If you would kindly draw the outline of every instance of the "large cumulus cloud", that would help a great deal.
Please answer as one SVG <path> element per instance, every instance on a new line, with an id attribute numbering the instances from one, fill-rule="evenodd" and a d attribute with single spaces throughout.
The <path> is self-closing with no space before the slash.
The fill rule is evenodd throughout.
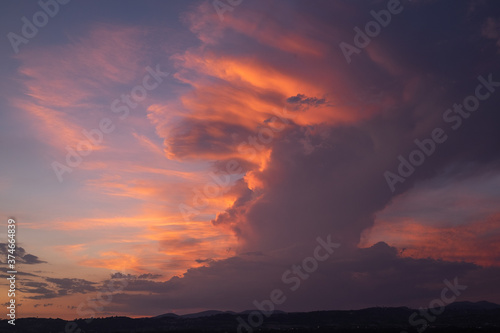
<path id="1" fill-rule="evenodd" d="M 297 1 L 272 3 L 257 1 L 239 6 L 221 23 L 213 9 L 204 4 L 185 17 L 202 45 L 174 57 L 179 70 L 176 78 L 191 85 L 191 90 L 181 97 L 185 119 L 172 128 L 162 121 L 162 112 L 154 114 L 159 133 L 164 136 L 168 154 L 180 159 L 197 157 L 215 160 L 214 169 L 222 171 L 221 160 L 232 158 L 246 159 L 237 146 L 249 136 L 255 136 L 273 114 L 272 108 L 289 108 L 286 128 L 264 145 L 264 162 L 245 165 L 246 176 L 235 184 L 236 202 L 212 221 L 215 227 L 231 228 L 239 238 L 239 253 L 263 253 L 259 256 L 241 255 L 222 260 L 210 260 L 206 265 L 164 282 L 148 281 L 149 296 L 122 293 L 114 299 L 123 306 L 129 302 L 151 311 L 207 308 L 240 309 L 251 308 L 253 299 L 265 299 L 273 288 L 284 287 L 281 277 L 285 269 L 311 255 L 316 237 L 330 235 L 342 247 L 293 293 L 281 307 L 288 310 L 305 310 L 335 308 L 354 308 L 373 305 L 422 305 L 439 295 L 443 280 L 458 277 L 468 287 L 466 299 L 500 301 L 500 292 L 495 281 L 500 274 L 496 267 L 487 268 L 471 263 L 440 260 L 439 253 L 426 258 L 404 258 L 399 250 L 382 242 L 365 249 L 357 248 L 362 232 L 374 225 L 375 215 L 390 205 L 393 199 L 425 180 L 439 181 L 440 177 L 468 177 L 498 170 L 500 159 L 498 154 L 500 114 L 497 109 L 500 92 L 495 92 L 455 131 L 443 119 L 443 113 L 475 91 L 479 74 L 500 81 L 495 22 L 500 15 L 500 7 L 492 2 L 449 2 L 420 1 L 404 2 L 405 9 L 348 65 L 338 45 L 342 41 L 352 42 L 354 26 L 362 26 L 371 18 L 370 11 L 384 8 L 385 2 L 314 2 Z M 406 156 L 417 147 L 413 140 L 429 138 L 436 127 L 441 127 L 449 138 L 392 193 L 383 175 L 386 170 L 397 171 L 399 155 Z M 129 285 L 129 291 L 143 290 L 139 283 Z"/>

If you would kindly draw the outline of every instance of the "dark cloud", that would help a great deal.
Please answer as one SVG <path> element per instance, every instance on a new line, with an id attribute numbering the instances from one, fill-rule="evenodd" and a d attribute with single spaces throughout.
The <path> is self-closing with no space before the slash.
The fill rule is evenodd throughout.
<path id="1" fill-rule="evenodd" d="M 492 281 L 500 276 L 500 268 L 483 268 L 470 263 L 446 262 L 430 259 L 401 258 L 397 254 L 397 250 L 384 243 L 379 243 L 370 248 L 356 250 L 348 255 L 345 253 L 333 256 L 325 262 L 319 263 L 318 269 L 310 274 L 295 291 L 291 290 L 292 283 L 283 283 L 282 274 L 293 265 L 302 263 L 300 259 L 296 260 L 277 258 L 256 261 L 235 257 L 224 260 L 215 261 L 204 267 L 191 269 L 181 278 L 176 277 L 166 282 L 135 281 L 127 286 L 123 293 L 114 296 L 115 306 L 129 306 L 129 310 L 136 312 L 139 307 L 143 314 L 159 314 L 171 311 L 185 312 L 197 308 L 208 308 L 240 310 L 255 308 L 253 300 L 262 301 L 269 298 L 270 292 L 274 289 L 281 289 L 288 299 L 277 308 L 287 311 L 293 311 L 321 309 L 349 309 L 380 305 L 397 306 L 404 304 L 411 306 L 426 306 L 432 299 L 439 298 L 444 287 L 444 279 L 452 281 L 457 277 L 459 284 L 466 285 L 467 289 L 461 296 L 463 300 L 467 299 L 478 300 L 487 298 L 498 303 L 500 298 L 491 299 L 491 293 L 498 293 L 499 289 L 496 285 L 484 286 L 481 281 Z M 131 292 L 149 290 L 149 295 L 141 295 Z M 304 255 L 311 255 L 315 244 L 311 244 L 310 253 Z"/>
<path id="2" fill-rule="evenodd" d="M 297 127 L 286 133 L 287 140 L 275 143 L 268 168 L 257 175 L 265 185 L 265 190 L 237 203 L 224 214 L 220 214 L 214 222 L 216 225 L 228 220 L 234 224 L 235 231 L 248 245 L 248 251 L 262 250 L 267 251 L 300 245 L 315 239 L 318 235 L 331 233 L 346 246 L 356 246 L 362 230 L 371 226 L 373 213 L 384 207 L 391 197 L 382 175 L 385 167 L 380 161 L 371 136 L 356 128 L 335 128 L 329 130 L 326 138 L 324 133 L 313 135 Z M 371 165 L 371 169 L 365 169 L 367 164 Z M 308 142 L 308 148 L 303 143 Z"/>
<path id="3" fill-rule="evenodd" d="M 30 273 L 19 271 L 16 274 L 16 275 L 26 277 L 26 279 L 28 278 L 35 277 L 35 278 L 40 276 Z M 10 276 L 8 274 L 0 273 L 0 278 L 6 278 Z"/>
<path id="4" fill-rule="evenodd" d="M 162 275 L 160 274 L 147 273 L 139 275 L 128 274 L 124 274 L 120 272 L 115 273 L 111 274 L 111 279 L 115 279 L 134 280 L 138 279 L 141 280 L 153 280 L 158 279 L 162 277 Z"/>
<path id="5" fill-rule="evenodd" d="M 46 263 L 46 261 L 43 261 L 39 260 L 37 256 L 29 254 L 27 254 L 23 256 L 24 264 L 33 264 L 42 263 Z"/>
<path id="6" fill-rule="evenodd" d="M 315 97 L 307 97 L 303 94 L 298 94 L 295 96 L 293 96 L 286 99 L 286 102 L 291 104 L 295 104 L 308 106 L 312 106 L 312 107 L 320 105 L 325 103 L 326 100 L 324 98 L 320 99 L 319 99 Z"/>
<path id="7" fill-rule="evenodd" d="M 162 277 L 162 275 L 160 274 L 145 273 L 147 274 L 142 274 L 138 276 L 138 279 L 158 279 Z"/>
<path id="8" fill-rule="evenodd" d="M 75 293 L 82 293 L 82 294 L 95 291 L 98 289 L 95 287 L 96 283 L 87 280 L 74 278 L 46 278 L 46 282 L 47 281 L 56 285 L 59 294 L 63 295 Z"/>
<path id="9" fill-rule="evenodd" d="M 136 279 L 137 277 L 137 276 L 129 274 L 124 274 L 120 272 L 115 273 L 111 274 L 111 279 Z"/>
<path id="10" fill-rule="evenodd" d="M 26 253 L 25 249 L 22 247 L 16 246 L 15 251 L 16 260 L 18 263 L 29 264 L 33 264 L 46 263 L 46 261 L 44 261 L 40 260 L 37 256 L 30 254 Z M 0 243 L 0 254 L 2 258 L 7 258 L 7 254 L 9 254 L 8 249 L 8 243 Z"/>
<path id="11" fill-rule="evenodd" d="M 213 261 L 213 259 L 209 258 L 207 259 L 196 259 L 195 261 L 198 263 L 209 263 Z"/>
<path id="12" fill-rule="evenodd" d="M 19 289 L 25 294 L 37 294 L 33 296 L 26 296 L 26 298 L 33 299 L 49 299 L 67 295 L 77 293 L 84 294 L 98 290 L 95 286 L 97 283 L 82 279 L 72 278 L 51 278 L 47 277 L 44 282 L 29 281 L 23 282 Z"/>
<path id="13" fill-rule="evenodd" d="M 53 287 L 46 283 L 42 282 L 27 282 L 23 286 L 19 287 L 19 290 L 24 293 L 26 298 L 38 300 L 43 299 L 49 299 L 54 298 L 60 295 Z M 30 294 L 36 294 L 33 296 L 27 296 Z"/>

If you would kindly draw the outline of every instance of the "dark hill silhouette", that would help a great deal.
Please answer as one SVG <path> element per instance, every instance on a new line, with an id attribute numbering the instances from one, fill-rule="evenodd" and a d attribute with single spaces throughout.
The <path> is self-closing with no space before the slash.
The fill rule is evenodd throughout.
<path id="1" fill-rule="evenodd" d="M 180 317 L 180 316 L 174 313 L 167 313 L 165 314 L 164 314 L 153 317 L 151 317 L 155 319 L 162 318 L 166 318 L 170 317 L 172 318 L 176 318 Z"/>
<path id="2" fill-rule="evenodd" d="M 138 318 L 134 319 L 126 317 L 93 318 L 88 324 L 85 319 L 77 319 L 72 323 L 61 319 L 27 318 L 17 319 L 15 328 L 4 320 L 0 321 L 0 332 L 47 333 L 58 333 L 65 332 L 66 325 L 73 326 L 72 333 L 104 333 L 175 332 L 236 332 L 241 322 L 238 318 L 248 323 L 249 314 L 256 310 L 251 310 L 238 313 L 212 310 L 181 316 L 171 313 L 148 318 Z M 280 311 L 276 311 L 267 317 L 263 315 L 263 323 L 254 328 L 247 326 L 250 330 L 240 328 L 240 332 L 318 332 L 356 332 L 371 333 L 382 332 L 386 333 L 417 332 L 421 327 L 410 324 L 409 317 L 420 311 L 404 307 L 377 307 L 358 310 L 300 312 L 287 313 Z M 500 332 L 500 305 L 483 301 L 481 302 L 462 302 L 449 304 L 440 315 L 433 315 L 433 321 L 420 332 L 433 333 L 467 333 L 471 332 L 494 333 Z"/>
<path id="3" fill-rule="evenodd" d="M 481 309 L 485 310 L 496 309 L 500 309 L 500 305 L 498 304 L 493 303 L 485 301 L 480 301 L 475 303 L 467 301 L 463 301 L 465 302 L 458 302 L 452 303 L 447 306 L 447 308 L 452 309 Z"/>
<path id="4" fill-rule="evenodd" d="M 196 313 L 191 314 L 181 315 L 182 318 L 198 318 L 207 317 L 211 316 L 225 313 L 224 311 L 212 310 L 206 310 L 208 311 L 204 311 Z"/>

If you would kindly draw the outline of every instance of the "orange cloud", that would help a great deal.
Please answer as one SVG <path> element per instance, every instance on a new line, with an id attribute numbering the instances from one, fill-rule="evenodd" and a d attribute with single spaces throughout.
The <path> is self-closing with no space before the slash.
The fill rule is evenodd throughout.
<path id="1" fill-rule="evenodd" d="M 84 37 L 71 39 L 70 43 L 43 48 L 26 50 L 17 56 L 21 64 L 18 70 L 19 80 L 25 87 L 23 96 L 8 96 L 11 105 L 25 112 L 24 118 L 34 127 L 40 139 L 52 146 L 62 150 L 68 145 L 73 147 L 85 138 L 81 132 L 98 126 L 98 122 L 102 117 L 101 111 L 108 112 L 109 105 L 103 105 L 95 99 L 109 96 L 110 103 L 115 97 L 113 91 L 117 83 L 130 83 L 143 68 L 141 61 L 144 56 L 140 41 L 144 31 L 133 27 L 123 27 L 108 25 L 97 25 Z M 103 146 L 94 146 L 95 151 Z"/>
<path id="2" fill-rule="evenodd" d="M 79 265 L 104 268 L 120 272 L 125 272 L 137 266 L 141 259 L 137 256 L 131 254 L 121 253 L 113 251 L 103 252 L 99 253 L 100 258 L 87 259 L 79 261 Z"/>
<path id="3" fill-rule="evenodd" d="M 46 142 L 60 149 L 64 149 L 65 144 L 73 147 L 77 145 L 84 137 L 81 132 L 82 129 L 74 123 L 68 119 L 66 114 L 53 108 L 40 105 L 34 102 L 26 101 L 20 99 L 11 101 L 13 106 L 26 112 L 32 125 L 39 134 L 39 137 Z M 99 147 L 94 147 L 94 149 L 99 149 Z"/>
<path id="4" fill-rule="evenodd" d="M 377 221 L 374 227 L 364 232 L 359 247 L 368 247 L 378 242 L 383 241 L 402 250 L 402 255 L 417 258 L 431 258 L 452 261 L 463 261 L 472 262 L 484 266 L 500 266 L 500 232 L 500 215 L 496 214 L 482 220 L 458 226 L 442 227 L 430 226 L 416 220 L 408 219 L 398 222 L 391 222 Z"/>

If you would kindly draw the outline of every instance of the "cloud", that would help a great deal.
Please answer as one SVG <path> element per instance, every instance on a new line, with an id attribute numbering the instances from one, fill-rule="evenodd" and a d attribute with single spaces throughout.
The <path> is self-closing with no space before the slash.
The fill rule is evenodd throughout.
<path id="1" fill-rule="evenodd" d="M 385 239 L 393 245 L 400 249 L 404 249 L 404 256 L 408 256 L 418 258 L 433 258 L 456 262 L 457 261 L 463 261 L 473 263 L 487 267 L 500 265 L 500 259 L 498 250 L 499 242 L 498 230 L 499 216 L 493 216 L 486 219 L 460 226 L 450 227 L 438 227 L 427 225 L 418 221 L 401 221 L 398 223 L 386 223 L 382 222 L 376 223 L 375 227 L 371 230 L 372 236 L 369 243 L 376 239 Z"/>
<path id="2" fill-rule="evenodd" d="M 287 290 L 287 301 L 281 309 L 292 311 L 388 305 L 422 305 L 440 295 L 443 279 L 457 277 L 469 286 L 466 299 L 500 301 L 497 265 L 479 266 L 499 260 L 477 249 L 477 236 L 494 249 L 498 238 L 487 235 L 497 229 L 498 211 L 484 202 L 460 206 L 461 200 L 467 202 L 468 185 L 453 204 L 461 209 L 428 212 L 427 208 L 448 203 L 437 199 L 429 188 L 412 198 L 407 220 L 399 216 L 377 222 L 379 215 L 389 216 L 397 202 L 427 180 L 438 184 L 450 179 L 480 178 L 499 169 L 500 161 L 498 154 L 500 114 L 496 111 L 500 95 L 498 90 L 465 120 L 459 131 L 451 130 L 442 113 L 475 91 L 478 74 L 500 79 L 500 64 L 491 50 L 492 40 L 498 38 L 491 4 L 481 4 L 476 18 L 471 21 L 469 3 L 450 7 L 436 2 L 406 2 L 404 12 L 360 53 L 351 65 L 347 65 L 337 43 L 354 39 L 353 25 L 361 24 L 381 3 L 320 1 L 314 6 L 300 2 L 247 2 L 222 23 L 208 1 L 191 8 L 183 18 L 199 42 L 176 52 L 170 58 L 175 69 L 176 90 L 147 107 L 146 118 L 163 144 L 163 151 L 177 171 L 171 172 L 156 160 L 162 152 L 150 135 L 132 131 L 131 141 L 155 158 L 140 160 L 149 166 L 120 165 L 131 156 L 122 155 L 113 162 L 89 164 L 88 170 L 101 170 L 108 166 L 121 172 L 117 175 L 104 172 L 86 181 L 87 189 L 110 197 L 145 202 L 134 214 L 64 220 L 56 224 L 71 230 L 105 226 L 140 227 L 140 231 L 126 238 L 122 229 L 119 242 L 112 234 L 105 240 L 113 246 L 79 258 L 78 264 L 120 270 L 126 262 L 135 273 L 115 273 L 110 279 L 131 278 L 127 288 L 113 298 L 115 309 L 139 316 L 206 308 L 243 310 L 255 307 L 252 301 L 267 299 L 274 288 Z M 79 67 L 73 68 L 70 61 L 63 62 L 60 76 L 49 73 L 55 66 L 54 50 L 26 60 L 21 68 L 31 101 L 24 107 L 33 118 L 42 120 L 47 139 L 77 140 L 82 123 L 71 121 L 87 103 L 85 96 L 115 95 L 112 87 L 132 81 L 141 64 L 141 30 L 104 27 L 62 51 L 65 59 L 77 56 Z M 206 185 L 199 169 L 209 166 L 213 172 L 222 173 L 227 161 L 235 159 L 243 169 L 226 194 L 211 200 L 196 219 L 185 221 L 175 209 L 178 203 L 191 201 L 191 185 Z M 417 148 L 413 140 L 427 138 L 436 127 L 443 127 L 449 139 L 392 193 L 382 175 L 388 170 L 397 171 L 399 155 L 407 156 Z M 329 235 L 342 246 L 334 257 L 325 262 L 292 293 L 282 274 L 312 254 L 316 237 Z M 88 280 L 47 278 L 44 282 L 31 283 L 26 287 L 35 299 L 90 292 L 97 286 Z M 425 228 L 430 221 L 455 219 L 458 212 L 482 211 L 464 218 L 460 227 L 443 224 Z M 143 171 L 173 180 L 134 178 Z M 371 230 L 375 236 L 358 248 L 367 230 Z M 274 130 L 271 140 L 262 139 L 263 129 Z M 408 257 L 398 247 L 409 244 Z M 99 38 L 102 31 L 110 42 Z M 181 172 L 184 165 L 193 172 Z M 486 186 L 480 192 L 495 191 Z M 34 255 L 26 260 L 36 262 Z"/>
<path id="3" fill-rule="evenodd" d="M 147 274 L 142 274 L 138 276 L 138 279 L 158 279 L 162 277 L 163 276 L 159 274 L 145 273 Z"/>
<path id="4" fill-rule="evenodd" d="M 31 264 L 36 264 L 45 263 L 47 262 L 41 260 L 36 256 L 32 254 L 26 253 L 25 249 L 22 247 L 16 246 L 15 250 L 15 254 L 17 262 L 30 265 Z M 9 248 L 8 247 L 8 243 L 0 243 L 0 254 L 3 258 L 7 258 Z"/>
<path id="5" fill-rule="evenodd" d="M 438 237 L 443 228 L 429 229 L 431 240 L 419 243 L 420 255 L 413 258 L 400 256 L 401 250 L 382 241 L 358 249 L 363 232 L 374 226 L 377 214 L 417 185 L 428 180 L 439 182 L 449 177 L 482 176 L 500 165 L 496 147 L 500 141 L 497 125 L 500 116 L 495 110 L 500 94 L 492 95 L 459 131 L 453 131 L 442 117 L 444 111 L 474 92 L 479 74 L 500 78 L 500 67 L 491 55 L 477 51 L 489 42 L 481 37 L 482 27 L 476 21 L 470 23 L 470 39 L 450 38 L 452 32 L 460 28 L 468 14 L 469 6 L 446 7 L 433 2 L 406 4 L 405 20 L 396 20 L 356 60 L 358 64 L 347 66 L 340 51 L 325 47 L 328 42 L 353 39 L 352 20 L 341 19 L 332 26 L 332 18 L 348 17 L 350 12 L 369 13 L 374 4 L 351 4 L 343 6 L 321 2 L 313 8 L 296 2 L 292 5 L 278 4 L 265 14 L 274 19 L 263 20 L 250 6 L 248 15 L 219 24 L 203 5 L 195 12 L 188 15 L 188 20 L 203 46 L 173 56 L 179 73 L 175 77 L 190 86 L 172 112 L 181 119 L 169 126 L 168 108 L 156 108 L 153 117 L 170 156 L 180 159 L 222 160 L 239 156 L 238 144 L 249 135 L 255 135 L 272 115 L 272 108 L 282 109 L 286 102 L 311 108 L 305 112 L 295 113 L 277 137 L 266 145 L 266 163 L 249 165 L 244 178 L 235 182 L 236 201 L 212 220 L 214 226 L 232 230 L 238 239 L 237 253 L 262 253 L 262 256 L 240 256 L 214 261 L 198 260 L 205 266 L 189 269 L 183 276 L 156 283 L 145 283 L 153 295 L 120 294 L 116 299 L 119 304 L 140 304 L 152 311 L 203 308 L 249 309 L 253 300 L 269 297 L 269 292 L 280 285 L 283 271 L 308 254 L 317 236 L 329 234 L 343 246 L 336 257 L 327 263 L 282 305 L 284 309 L 299 310 L 427 303 L 439 295 L 443 279 L 457 276 L 470 286 L 467 299 L 499 299 L 499 290 L 492 281 L 499 275 L 498 267 L 482 267 L 468 260 L 480 263 L 473 253 L 481 254 L 469 243 L 458 256 L 450 254 L 461 246 L 456 242 L 442 257 L 443 245 L 428 246 L 444 239 Z M 427 138 L 435 127 L 443 127 L 450 138 L 392 194 L 383 176 L 385 171 L 398 169 L 398 155 L 406 156 L 416 148 L 414 140 Z M 298 31 L 276 14 L 291 9 L 297 13 L 299 22 L 308 28 L 314 22 L 318 26 L 331 28 L 310 35 Z M 461 240 L 471 241 L 475 235 L 467 235 L 476 226 L 481 226 L 481 233 L 495 230 L 495 222 L 478 221 L 453 230 Z M 291 55 L 285 53 L 300 48 L 287 43 L 287 27 L 306 51 Z M 449 14 L 456 18 L 445 29 L 435 34 L 435 25 Z M 284 38 L 271 46 L 264 36 L 267 32 Z M 427 27 L 418 19 L 429 16 L 435 24 Z M 129 291 L 146 289 L 137 280 Z M 297 56 L 308 66 L 302 71 L 297 64 Z M 420 34 L 413 34 L 415 23 L 422 29 Z M 221 163 L 215 163 L 215 170 L 222 171 Z M 253 49 L 251 58 L 244 50 Z M 429 207 L 434 203 L 426 201 L 423 207 Z M 410 227 L 397 233 L 414 230 Z"/>
<path id="6" fill-rule="evenodd" d="M 196 259 L 195 261 L 198 263 L 209 263 L 213 261 L 213 259 L 209 258 L 207 259 Z"/>
<path id="7" fill-rule="evenodd" d="M 298 94 L 295 96 L 293 96 L 286 99 L 286 102 L 293 104 L 296 104 L 310 106 L 317 106 L 325 103 L 325 98 L 319 99 L 315 97 L 306 97 L 306 96 L 302 94 Z"/>
<path id="8" fill-rule="evenodd" d="M 204 267 L 191 269 L 181 278 L 175 277 L 166 282 L 132 281 L 122 293 L 115 295 L 116 307 L 128 306 L 128 311 L 136 313 L 137 308 L 141 308 L 142 313 L 158 314 L 174 311 L 178 313 L 185 313 L 197 308 L 207 308 L 230 309 L 238 311 L 255 308 L 254 300 L 260 302 L 268 298 L 273 289 L 282 289 L 287 299 L 278 308 L 285 311 L 305 311 L 325 309 L 349 309 L 380 305 L 397 306 L 403 304 L 414 306 L 425 304 L 440 295 L 444 279 L 452 280 L 457 276 L 460 283 L 469 286 L 463 295 L 464 299 L 482 299 L 493 293 L 498 292 L 498 287 L 492 286 L 485 287 L 479 281 L 491 281 L 500 275 L 500 269 L 483 269 L 470 263 L 446 262 L 429 259 L 402 258 L 398 256 L 398 251 L 384 243 L 379 243 L 369 248 L 356 250 L 348 255 L 335 255 L 325 262 L 320 263 L 318 269 L 303 280 L 296 291 L 290 290 L 294 283 L 282 281 L 282 274 L 294 264 L 300 264 L 300 260 L 293 261 L 267 257 L 259 260 L 251 260 L 235 257 L 213 262 Z M 142 295 L 135 292 L 147 290 L 150 294 Z"/>
<path id="9" fill-rule="evenodd" d="M 437 259 L 457 261 L 463 260 L 485 266 L 498 265 L 499 261 L 496 249 L 498 241 L 496 234 L 499 213 L 494 203 L 498 201 L 500 193 L 496 190 L 499 182 L 498 171 L 490 171 L 450 176 L 445 174 L 440 177 L 419 183 L 412 189 L 394 199 L 386 208 L 377 214 L 374 226 L 363 232 L 360 246 L 364 247 L 369 246 L 379 241 L 384 241 L 391 245 L 404 250 L 404 255 L 422 258 L 431 257 Z"/>
<path id="10" fill-rule="evenodd" d="M 28 282 L 25 287 L 20 287 L 19 290 L 26 294 L 25 298 L 34 300 L 47 299 L 52 299 L 60 295 L 58 294 L 56 290 L 50 288 L 48 283 L 44 283 Z M 33 296 L 27 296 L 30 294 L 37 294 Z"/>
<path id="11" fill-rule="evenodd" d="M 33 296 L 24 296 L 28 299 L 32 299 L 36 300 L 41 299 L 51 299 L 72 294 L 84 294 L 96 291 L 96 282 L 92 282 L 84 279 L 74 278 L 54 278 L 46 277 L 43 279 L 47 282 L 37 282 L 33 281 L 23 282 L 22 286 L 19 289 L 26 295 L 37 294 Z"/>
<path id="12" fill-rule="evenodd" d="M 85 293 L 95 291 L 96 289 L 95 285 L 96 283 L 82 279 L 74 278 L 46 278 L 46 282 L 54 283 L 58 289 L 58 294 L 63 295 L 74 293 Z"/>
<path id="13" fill-rule="evenodd" d="M 85 36 L 74 38 L 67 44 L 27 50 L 17 56 L 21 64 L 18 69 L 25 92 L 25 96 L 9 96 L 8 98 L 15 107 L 23 111 L 26 123 L 33 127 L 40 140 L 61 151 L 68 145 L 74 147 L 85 138 L 82 134 L 82 130 L 88 130 L 96 126 L 88 119 L 100 121 L 96 113 L 103 110 L 102 103 L 96 102 L 104 96 L 109 96 L 108 108 L 114 98 L 113 93 L 116 85 L 131 83 L 143 69 L 141 62 L 145 54 L 140 42 L 141 38 L 146 32 L 139 28 L 96 23 Z M 102 146 L 94 145 L 94 150 L 100 150 Z"/>

